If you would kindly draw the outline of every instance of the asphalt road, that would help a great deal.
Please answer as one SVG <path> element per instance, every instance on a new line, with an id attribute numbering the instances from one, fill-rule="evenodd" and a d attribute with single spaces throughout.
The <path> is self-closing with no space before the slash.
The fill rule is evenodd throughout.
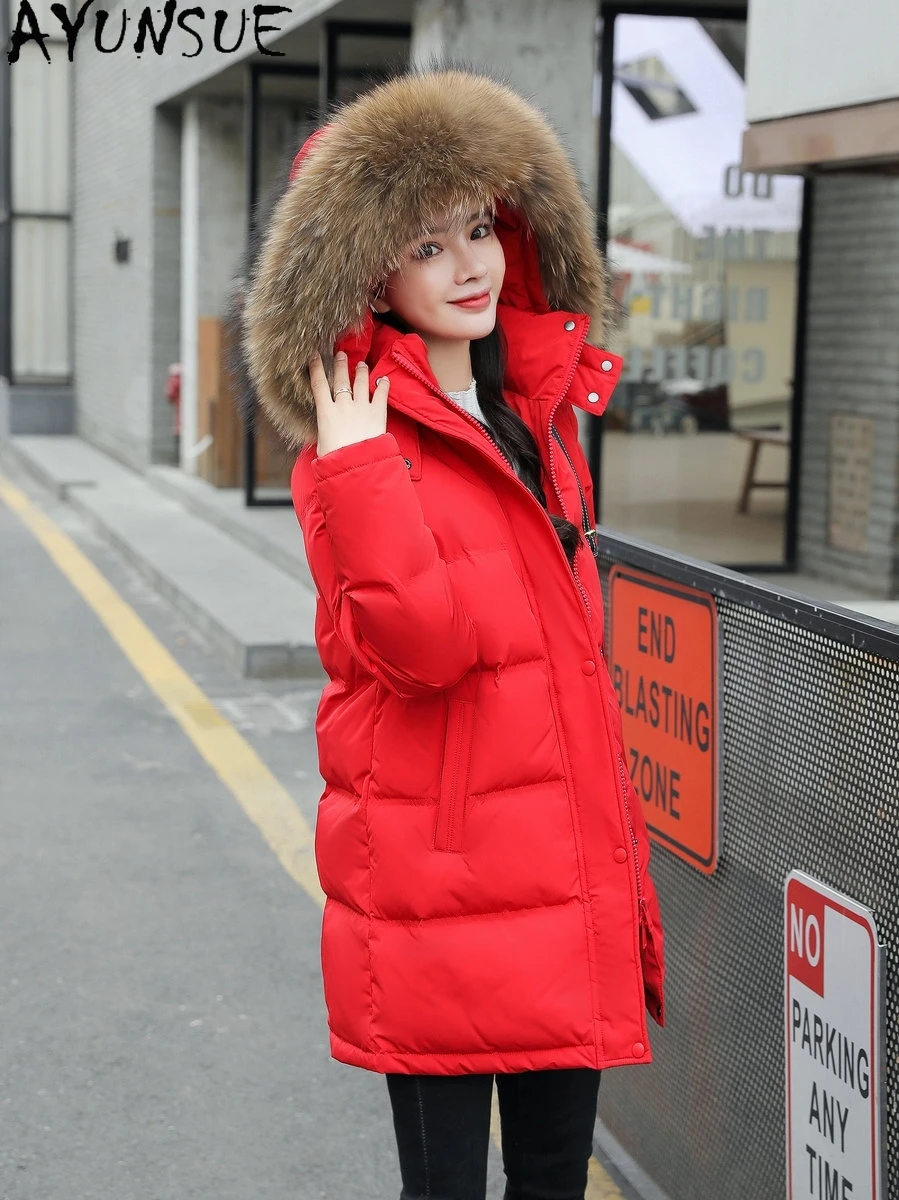
<path id="1" fill-rule="evenodd" d="M 0 500 L 0 1178 L 1 1200 L 372 1200 L 399 1196 L 399 1174 L 386 1089 L 382 1077 L 335 1063 L 329 1058 L 319 965 L 320 907 L 284 866 L 245 810 L 26 525 Z M 0 471 L 78 547 L 272 773 L 311 827 L 320 790 L 313 725 L 318 689 L 237 679 L 167 605 L 64 504 L 1 461 Z M 503 1195 L 500 1155 L 492 1144 L 488 1197 Z M 623 1195 L 593 1171 L 592 1197 Z"/>

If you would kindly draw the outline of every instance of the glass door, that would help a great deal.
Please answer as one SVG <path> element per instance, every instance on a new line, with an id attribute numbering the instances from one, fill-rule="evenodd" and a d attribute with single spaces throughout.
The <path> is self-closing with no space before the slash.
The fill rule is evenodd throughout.
<path id="1" fill-rule="evenodd" d="M 607 250 L 619 323 L 609 346 L 626 359 L 622 377 L 602 422 L 601 521 L 612 529 L 692 557 L 744 568 L 784 566 L 788 524 L 798 279 L 803 179 L 741 171 L 741 135 L 745 127 L 745 21 L 619 13 L 604 23 L 604 63 L 613 62 L 611 85 L 596 88 L 608 102 L 606 137 Z"/>

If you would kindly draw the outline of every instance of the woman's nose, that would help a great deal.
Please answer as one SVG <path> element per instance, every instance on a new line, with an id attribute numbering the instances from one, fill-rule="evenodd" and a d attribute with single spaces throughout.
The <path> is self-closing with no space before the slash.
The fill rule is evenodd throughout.
<path id="1" fill-rule="evenodd" d="M 483 277 L 487 270 L 487 265 L 475 247 L 463 253 L 457 265 L 457 276 L 462 282 L 466 279 Z"/>

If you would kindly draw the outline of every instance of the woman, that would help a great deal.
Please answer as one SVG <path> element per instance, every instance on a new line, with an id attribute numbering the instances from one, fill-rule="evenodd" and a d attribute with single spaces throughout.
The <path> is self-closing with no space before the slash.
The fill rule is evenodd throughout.
<path id="1" fill-rule="evenodd" d="M 601 1069 L 650 1060 L 645 1008 L 662 1024 L 662 937 L 643 816 L 625 767 L 620 718 L 603 653 L 602 594 L 592 548 L 593 492 L 572 406 L 601 413 L 620 373 L 621 360 L 586 341 L 593 314 L 602 314 L 607 290 L 589 211 L 566 153 L 543 115 L 507 86 L 471 69 L 441 68 L 400 75 L 344 107 L 303 145 L 266 233 L 247 302 L 245 346 L 256 390 L 269 415 L 300 452 L 292 477 L 292 493 L 317 594 L 316 640 L 327 675 L 316 724 L 323 792 L 316 827 L 316 859 L 326 901 L 321 958 L 333 1058 L 387 1075 L 406 1197 L 483 1198 L 493 1077 L 500 1103 L 508 1197 L 584 1197 Z"/>

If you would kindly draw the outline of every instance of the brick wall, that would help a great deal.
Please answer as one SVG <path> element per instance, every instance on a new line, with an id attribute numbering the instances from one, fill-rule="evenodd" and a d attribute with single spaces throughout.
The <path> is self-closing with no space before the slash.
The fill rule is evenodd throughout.
<path id="1" fill-rule="evenodd" d="M 153 158 L 153 120 L 145 98 L 152 64 L 129 53 L 102 55 L 85 39 L 78 42 L 75 60 L 73 230 L 73 287 L 76 413 L 76 432 L 127 462 L 139 465 L 147 460 L 149 435 L 148 402 L 151 380 L 151 306 Z M 113 260 L 115 237 L 130 239 L 130 261 L 120 265 Z"/>
<path id="2" fill-rule="evenodd" d="M 805 363 L 806 375 L 798 540 L 799 570 L 886 596 L 899 595 L 899 554 L 897 550 L 897 512 L 899 508 L 899 281 L 899 180 L 863 175 L 843 175 L 815 181 Z M 874 445 L 872 502 L 865 553 L 836 549 L 829 544 L 830 413 L 844 412 L 871 417 L 874 423 Z"/>
<path id="3" fill-rule="evenodd" d="M 153 242 L 150 397 L 150 461 L 172 463 L 176 461 L 172 406 L 165 398 L 165 385 L 169 365 L 180 359 L 180 331 L 181 111 L 177 106 L 164 106 L 154 112 L 153 210 L 152 214 Z"/>

